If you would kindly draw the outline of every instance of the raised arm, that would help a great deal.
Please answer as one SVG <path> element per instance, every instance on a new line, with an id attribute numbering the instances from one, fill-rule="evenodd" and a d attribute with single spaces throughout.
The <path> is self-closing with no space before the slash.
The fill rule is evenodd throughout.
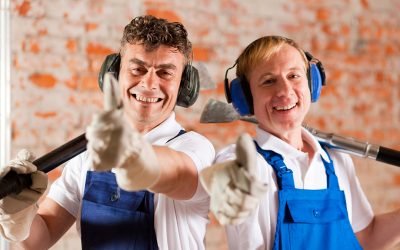
<path id="1" fill-rule="evenodd" d="M 172 198 L 177 199 L 190 199 L 196 190 L 198 177 L 197 174 L 197 169 L 192 159 L 184 153 L 176 151 L 170 148 L 161 146 L 153 146 L 133 127 L 127 122 L 120 107 L 121 102 L 118 95 L 117 84 L 115 80 L 108 74 L 104 86 L 104 104 L 105 110 L 94 116 L 91 124 L 87 129 L 86 136 L 88 140 L 88 152 L 91 158 L 93 169 L 99 171 L 107 171 L 112 169 L 115 174 L 118 185 L 122 188 L 128 191 L 135 191 L 143 189 L 147 189 L 159 193 L 163 193 Z"/>

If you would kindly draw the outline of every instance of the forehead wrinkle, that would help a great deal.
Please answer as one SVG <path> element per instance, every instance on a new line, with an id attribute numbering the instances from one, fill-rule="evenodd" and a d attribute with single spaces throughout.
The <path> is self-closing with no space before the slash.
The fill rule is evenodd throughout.
<path id="1" fill-rule="evenodd" d="M 148 63 L 144 61 L 137 58 L 133 58 L 129 60 L 129 64 L 137 64 L 141 66 L 148 68 L 152 66 Z M 176 69 L 176 66 L 174 64 L 170 63 L 166 63 L 164 64 L 160 64 L 155 66 L 155 68 L 160 69 Z"/>

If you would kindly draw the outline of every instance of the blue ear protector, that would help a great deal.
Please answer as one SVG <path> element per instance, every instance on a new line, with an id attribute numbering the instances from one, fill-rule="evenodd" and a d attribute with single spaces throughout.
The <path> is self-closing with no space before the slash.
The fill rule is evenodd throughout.
<path id="1" fill-rule="evenodd" d="M 245 76 L 240 77 L 236 78 L 229 83 L 227 76 L 229 70 L 233 68 L 237 65 L 237 60 L 234 65 L 226 70 L 224 82 L 226 98 L 228 103 L 232 103 L 236 111 L 242 116 L 248 116 L 254 114 L 253 105 L 253 99 L 251 93 L 249 84 Z M 319 98 L 321 92 L 322 86 L 326 86 L 326 78 L 324 69 L 322 63 L 317 59 L 312 56 L 309 52 L 305 52 L 306 57 L 309 62 L 309 68 L 307 74 L 309 87 L 311 94 L 311 101 L 316 102 Z"/>
<path id="2" fill-rule="evenodd" d="M 253 99 L 251 94 L 250 87 L 245 77 L 236 78 L 229 83 L 227 76 L 229 70 L 233 68 L 238 64 L 236 60 L 235 64 L 226 70 L 224 82 L 225 92 L 226 98 L 228 103 L 232 103 L 234 108 L 241 116 L 250 115 L 254 113 L 253 106 Z"/>
<path id="3" fill-rule="evenodd" d="M 319 99 L 322 87 L 326 85 L 326 77 L 324 68 L 321 62 L 317 59 L 312 56 L 310 52 L 305 52 L 306 57 L 309 62 L 309 68 L 307 73 L 308 75 L 308 82 L 311 94 L 311 102 L 315 102 Z"/>

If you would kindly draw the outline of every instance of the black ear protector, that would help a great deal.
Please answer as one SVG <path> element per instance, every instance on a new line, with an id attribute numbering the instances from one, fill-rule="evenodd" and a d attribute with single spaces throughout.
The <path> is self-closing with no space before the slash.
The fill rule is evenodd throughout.
<path id="1" fill-rule="evenodd" d="M 237 112 L 242 116 L 254 115 L 253 100 L 249 84 L 245 76 L 243 76 L 236 78 L 229 83 L 227 76 L 229 70 L 233 68 L 237 65 L 237 60 L 234 65 L 227 69 L 225 73 L 224 85 L 226 98 L 228 103 L 232 103 Z M 322 86 L 326 86 L 326 77 L 324 68 L 321 62 L 317 59 L 312 56 L 309 52 L 305 52 L 309 65 L 307 73 L 308 83 L 311 95 L 311 101 L 316 102 L 319 98 L 321 92 Z"/>
<path id="2" fill-rule="evenodd" d="M 187 108 L 194 104 L 198 97 L 200 89 L 200 82 L 198 70 L 194 66 L 193 67 L 190 60 L 190 63 L 186 65 L 183 71 L 177 98 L 176 105 Z M 102 65 L 99 73 L 98 82 L 100 88 L 103 89 L 103 85 L 104 77 L 106 73 L 112 73 L 116 79 L 118 79 L 120 67 L 121 59 L 120 54 L 114 54 L 108 55 Z"/>

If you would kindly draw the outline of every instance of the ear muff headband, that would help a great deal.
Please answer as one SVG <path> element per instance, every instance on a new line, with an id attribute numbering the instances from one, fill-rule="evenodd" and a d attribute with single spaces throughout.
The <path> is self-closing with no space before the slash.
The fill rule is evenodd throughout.
<path id="1" fill-rule="evenodd" d="M 188 65 L 186 65 L 183 71 L 177 97 L 176 105 L 187 108 L 194 104 L 197 99 L 199 95 L 200 89 L 200 79 L 198 71 L 190 62 Z M 113 73 L 114 77 L 118 79 L 120 67 L 121 59 L 120 54 L 115 53 L 107 56 L 101 67 L 98 78 L 98 82 L 100 89 L 103 89 L 103 83 L 105 74 L 109 72 Z"/>

